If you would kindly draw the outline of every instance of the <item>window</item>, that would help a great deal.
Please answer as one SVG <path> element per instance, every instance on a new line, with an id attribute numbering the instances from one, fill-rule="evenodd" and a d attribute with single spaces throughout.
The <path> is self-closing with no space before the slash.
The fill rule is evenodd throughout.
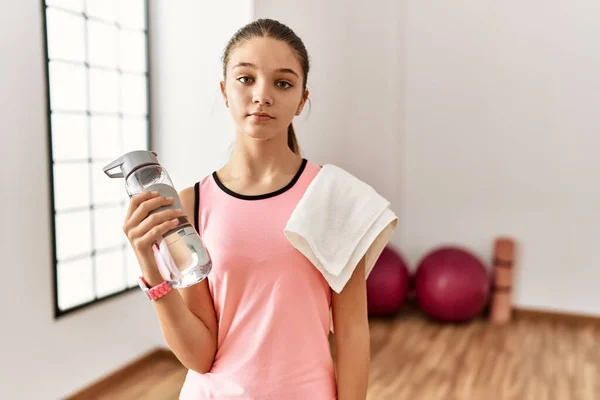
<path id="1" fill-rule="evenodd" d="M 125 152 L 151 148 L 150 140 L 147 7 L 147 2 L 142 0 L 47 0 L 42 2 L 47 66 L 48 126 L 53 249 L 55 318 L 125 292 L 137 285 L 139 266 L 122 229 L 128 202 L 123 179 L 109 179 L 101 168 Z"/>

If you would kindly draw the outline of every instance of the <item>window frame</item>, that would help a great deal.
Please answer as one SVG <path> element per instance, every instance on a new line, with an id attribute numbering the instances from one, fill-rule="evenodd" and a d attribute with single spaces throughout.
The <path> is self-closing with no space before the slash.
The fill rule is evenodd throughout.
<path id="1" fill-rule="evenodd" d="M 46 9 L 51 8 L 74 14 L 81 14 L 85 21 L 101 21 L 113 23 L 96 17 L 89 18 L 84 11 L 80 13 L 76 11 L 64 9 L 59 6 L 47 5 L 45 0 L 40 0 L 42 16 L 42 21 L 44 78 L 45 82 L 44 86 L 46 106 L 46 137 L 49 186 L 48 208 L 50 215 L 50 237 L 52 261 L 51 266 L 52 270 L 53 314 L 55 320 L 78 311 L 83 310 L 139 289 L 138 283 L 131 285 L 127 284 L 125 289 L 99 296 L 94 292 L 94 299 L 80 303 L 65 309 L 59 308 L 59 285 L 57 243 L 57 234 L 54 166 L 52 120 L 52 113 L 50 78 L 49 38 Z M 145 27 L 142 31 L 145 35 L 146 91 L 146 115 L 142 117 L 146 120 L 146 144 L 148 150 L 152 149 L 153 143 L 152 133 L 151 68 L 151 54 L 150 49 L 151 45 L 150 18 L 150 1 L 143 0 L 144 8 L 144 21 Z M 86 59 L 83 64 L 86 69 L 86 97 L 88 104 L 87 109 L 81 113 L 88 119 L 88 140 L 91 140 L 91 132 L 89 132 L 89 119 L 94 113 L 89 108 L 89 84 L 90 80 L 89 71 L 91 67 L 87 61 L 89 40 L 86 35 L 85 39 L 86 53 Z M 90 256 L 92 260 L 92 275 L 95 270 L 95 260 L 97 256 L 97 249 L 92 241 Z M 92 154 L 88 153 L 87 161 L 88 165 L 94 162 Z M 90 197 L 89 204 L 90 211 L 94 211 L 94 200 Z M 93 187 L 94 183 L 90 177 L 89 186 Z M 83 0 L 85 10 L 86 1 Z M 83 28 L 87 31 L 87 25 Z M 93 231 L 93 225 L 89 228 Z"/>

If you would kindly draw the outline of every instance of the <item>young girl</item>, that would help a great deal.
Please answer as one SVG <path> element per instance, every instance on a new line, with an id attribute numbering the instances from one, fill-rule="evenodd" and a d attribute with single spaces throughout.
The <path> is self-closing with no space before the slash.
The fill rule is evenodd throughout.
<path id="1" fill-rule="evenodd" d="M 183 213 L 193 219 L 211 257 L 213 268 L 207 279 L 189 288 L 169 291 L 153 301 L 164 337 L 170 348 L 189 371 L 180 395 L 182 399 L 229 399 L 342 400 L 366 398 L 370 356 L 364 257 L 358 264 L 342 290 L 336 294 L 313 264 L 290 244 L 283 232 L 292 212 L 321 167 L 301 157 L 292 124 L 293 118 L 301 113 L 309 94 L 306 87 L 309 64 L 306 48 L 294 32 L 279 22 L 265 19 L 252 22 L 238 31 L 226 46 L 223 59 L 223 80 L 220 85 L 223 98 L 237 126 L 236 145 L 228 162 L 220 169 L 180 193 L 184 210 L 160 212 L 148 217 L 149 212 L 173 201 L 150 193 L 143 193 L 132 198 L 124 228 L 139 261 L 144 279 L 150 288 L 163 282 L 153 255 L 152 244 L 176 224 L 176 218 Z M 336 353 L 335 366 L 329 348 L 330 312 L 332 316 Z"/>

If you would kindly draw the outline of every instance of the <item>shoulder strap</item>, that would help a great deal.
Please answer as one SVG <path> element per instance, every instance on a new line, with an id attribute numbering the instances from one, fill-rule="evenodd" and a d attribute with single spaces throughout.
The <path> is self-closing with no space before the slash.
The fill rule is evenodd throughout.
<path id="1" fill-rule="evenodd" d="M 199 226 L 199 186 L 200 182 L 196 182 L 194 186 L 194 226 L 197 232 L 200 233 Z"/>

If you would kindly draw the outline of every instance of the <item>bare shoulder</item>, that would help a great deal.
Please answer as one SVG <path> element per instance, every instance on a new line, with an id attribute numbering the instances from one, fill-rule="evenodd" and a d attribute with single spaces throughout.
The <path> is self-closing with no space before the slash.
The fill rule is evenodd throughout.
<path id="1" fill-rule="evenodd" d="M 194 213 L 193 209 L 195 201 L 195 189 L 192 185 L 192 187 L 188 187 L 182 190 L 178 193 L 180 198 L 183 209 L 185 213 L 189 218 L 193 217 Z"/>
<path id="2" fill-rule="evenodd" d="M 193 201 L 194 199 L 194 194 L 195 188 L 192 186 L 185 188 L 178 193 L 182 202 L 186 202 Z"/>

